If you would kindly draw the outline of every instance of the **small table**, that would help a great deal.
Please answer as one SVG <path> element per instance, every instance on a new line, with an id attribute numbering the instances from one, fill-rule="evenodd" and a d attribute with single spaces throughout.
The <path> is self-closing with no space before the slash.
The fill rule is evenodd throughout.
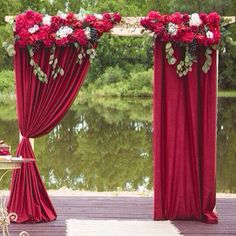
<path id="1" fill-rule="evenodd" d="M 6 170 L 0 177 L 0 183 L 2 179 L 10 170 L 17 169 L 21 168 L 21 164 L 24 163 L 34 162 L 36 160 L 34 159 L 28 159 L 20 157 L 2 156 L 0 158 L 0 169 L 5 170 Z M 0 225 L 2 228 L 3 236 L 10 236 L 9 230 L 8 229 L 8 225 L 9 227 L 11 221 L 16 221 L 17 219 L 17 214 L 15 213 L 11 213 L 9 214 L 6 208 L 5 201 L 5 197 L 1 196 L 0 197 Z M 29 234 L 27 232 L 23 231 L 18 235 L 23 236 L 29 236 Z"/>

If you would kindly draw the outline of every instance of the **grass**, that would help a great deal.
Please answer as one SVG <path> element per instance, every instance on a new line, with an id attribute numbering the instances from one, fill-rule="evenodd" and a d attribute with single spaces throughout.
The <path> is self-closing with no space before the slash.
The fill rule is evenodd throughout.
<path id="1" fill-rule="evenodd" d="M 236 97 L 236 91 L 219 91 L 218 93 L 218 97 Z"/>

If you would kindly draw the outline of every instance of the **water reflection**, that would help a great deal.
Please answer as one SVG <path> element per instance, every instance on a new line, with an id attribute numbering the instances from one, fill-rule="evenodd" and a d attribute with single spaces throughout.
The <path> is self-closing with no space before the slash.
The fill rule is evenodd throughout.
<path id="1" fill-rule="evenodd" d="M 87 100 L 76 103 L 57 127 L 48 135 L 42 137 L 35 140 L 35 151 L 40 172 L 46 184 L 47 188 L 56 189 L 66 186 L 73 189 L 80 189 L 94 191 L 112 191 L 152 189 L 153 184 L 152 177 L 152 126 L 151 99 L 101 99 L 97 99 Z M 218 156 L 217 189 L 221 192 L 236 192 L 236 123 L 235 119 L 236 111 L 236 98 L 219 98 L 218 123 Z M 16 148 L 18 137 L 17 125 L 14 112 L 15 106 L 13 102 L 6 104 L 0 103 L 0 137 Z M 8 182 L 6 179 L 3 186 L 7 187 Z"/>

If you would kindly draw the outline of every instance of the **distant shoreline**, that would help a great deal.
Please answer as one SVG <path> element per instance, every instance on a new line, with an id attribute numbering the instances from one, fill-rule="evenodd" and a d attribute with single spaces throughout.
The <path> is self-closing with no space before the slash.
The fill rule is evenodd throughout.
<path id="1" fill-rule="evenodd" d="M 54 197 L 55 196 L 75 196 L 73 197 L 80 196 L 89 196 L 108 197 L 153 197 L 153 191 L 147 191 L 143 192 L 133 191 L 128 192 L 123 191 L 119 192 L 95 192 L 87 191 L 73 190 L 65 188 L 61 188 L 63 189 L 53 190 L 49 190 L 47 191 L 49 195 L 50 196 Z M 216 196 L 218 198 L 231 198 L 236 199 L 236 193 L 217 193 Z M 10 196 L 9 195 L 10 192 L 6 190 L 1 190 L 1 193 L 6 196 Z"/>

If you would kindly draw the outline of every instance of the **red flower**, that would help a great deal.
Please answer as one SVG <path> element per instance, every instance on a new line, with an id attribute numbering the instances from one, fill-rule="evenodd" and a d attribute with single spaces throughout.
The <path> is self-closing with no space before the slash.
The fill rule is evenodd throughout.
<path id="1" fill-rule="evenodd" d="M 177 33 L 176 38 L 177 38 L 179 42 L 189 43 L 192 42 L 195 36 L 195 35 L 191 30 L 191 28 L 185 26 L 181 26 L 183 27 L 180 27 Z"/>
<path id="2" fill-rule="evenodd" d="M 96 21 L 98 22 L 94 22 L 92 26 L 93 26 L 93 28 L 97 29 L 98 32 L 102 33 L 107 31 L 106 22 L 110 22 L 108 21 L 103 22 L 105 21 Z"/>
<path id="3" fill-rule="evenodd" d="M 76 16 L 72 13 L 67 14 L 66 20 L 59 16 L 51 16 L 51 25 L 43 25 L 42 22 L 43 17 L 40 13 L 30 10 L 17 16 L 15 21 L 16 23 L 15 37 L 18 44 L 23 47 L 28 45 L 32 45 L 36 43 L 42 42 L 45 46 L 49 47 L 55 42 L 59 46 L 63 46 L 69 43 L 79 42 L 82 46 L 86 46 L 89 41 L 86 36 L 84 30 L 85 27 L 93 27 L 98 33 L 99 38 L 103 32 L 107 32 L 111 30 L 116 22 L 120 22 L 121 18 L 120 13 L 104 13 L 102 19 L 97 18 L 91 14 L 86 16 L 84 20 L 77 20 Z M 56 33 L 62 26 L 67 26 L 73 29 L 74 33 L 70 34 L 66 37 L 58 39 Z M 34 27 L 37 25 L 38 29 L 29 33 L 29 28 Z"/>
<path id="4" fill-rule="evenodd" d="M 68 43 L 69 43 L 68 39 L 66 37 L 59 39 L 55 40 L 55 43 L 59 46 L 64 46 Z"/>
<path id="5" fill-rule="evenodd" d="M 150 13 L 149 11 L 148 17 L 150 20 L 159 21 L 161 20 L 161 14 L 160 13 L 155 11 L 151 11 Z"/>
<path id="6" fill-rule="evenodd" d="M 109 20 L 113 19 L 112 18 L 111 14 L 106 12 L 104 13 L 103 14 L 103 18 Z"/>
<path id="7" fill-rule="evenodd" d="M 96 21 L 98 19 L 93 15 L 87 15 L 84 20 L 85 22 L 91 24 L 91 23 Z"/>
<path id="8" fill-rule="evenodd" d="M 165 24 L 169 23 L 170 21 L 170 16 L 168 15 L 162 15 L 161 17 L 161 21 Z"/>
<path id="9" fill-rule="evenodd" d="M 118 22 L 118 24 L 121 20 L 121 15 L 118 13 L 114 13 L 113 17 L 115 22 Z"/>
<path id="10" fill-rule="evenodd" d="M 66 19 L 66 25 L 73 25 L 77 23 L 78 21 L 74 14 L 72 13 L 68 13 Z"/>
<path id="11" fill-rule="evenodd" d="M 208 24 L 208 19 L 207 14 L 203 13 L 201 13 L 199 14 L 201 21 L 202 21 L 204 25 Z"/>
<path id="12" fill-rule="evenodd" d="M 172 13 L 174 14 L 170 15 L 170 22 L 174 23 L 175 24 L 181 24 L 182 22 L 182 16 L 179 12 L 175 12 L 177 13 Z"/>
<path id="13" fill-rule="evenodd" d="M 51 19 L 51 31 L 55 31 L 54 32 L 58 30 L 61 26 L 66 25 L 66 20 L 62 18 L 59 16 L 53 16 Z"/>
<path id="14" fill-rule="evenodd" d="M 205 43 L 207 38 L 205 37 L 207 36 L 205 36 L 201 34 L 197 34 L 195 37 L 198 43 L 198 44 L 203 45 L 204 45 L 204 41 Z"/>
<path id="15" fill-rule="evenodd" d="M 88 40 L 85 34 L 84 30 L 80 29 L 76 30 L 73 34 L 73 36 L 76 40 L 77 41 L 78 41 L 81 46 L 86 46 L 88 44 Z"/>
<path id="16" fill-rule="evenodd" d="M 182 17 L 183 23 L 185 23 L 185 24 L 189 22 L 190 18 L 188 14 L 183 14 Z"/>
<path id="17" fill-rule="evenodd" d="M 154 26 L 154 27 L 153 31 L 159 36 L 163 34 L 165 30 L 165 28 L 162 22 L 157 22 Z"/>

